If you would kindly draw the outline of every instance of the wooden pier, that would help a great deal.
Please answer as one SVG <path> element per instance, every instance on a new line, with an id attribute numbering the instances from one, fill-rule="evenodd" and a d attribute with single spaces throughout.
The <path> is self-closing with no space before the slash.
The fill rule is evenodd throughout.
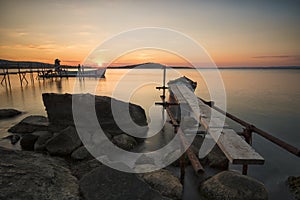
<path id="1" fill-rule="evenodd" d="M 8 61 L 6 62 L 0 62 L 0 73 L 1 85 L 11 87 L 11 80 L 10 76 L 17 75 L 19 78 L 20 84 L 21 86 L 29 84 L 29 79 L 32 84 L 37 79 L 60 78 L 78 77 L 85 78 L 83 77 L 96 78 L 104 78 L 105 76 L 106 69 L 104 68 L 94 70 L 90 67 L 85 67 L 85 71 L 83 70 L 77 71 L 78 67 L 77 66 L 73 66 L 61 65 L 60 68 L 61 70 L 58 72 L 54 70 L 55 66 L 52 64 L 43 63 L 27 62 L 20 62 Z M 69 71 L 69 69 L 73 69 L 73 71 Z M 29 75 L 29 77 L 26 76 Z"/>
<path id="2" fill-rule="evenodd" d="M 214 105 L 214 102 L 208 102 L 194 95 L 193 87 L 196 87 L 196 83 L 184 77 L 168 82 L 168 86 L 167 88 L 164 81 L 162 87 L 158 87 L 156 88 L 163 91 L 162 102 L 156 103 L 157 105 L 161 105 L 165 108 L 174 127 L 175 134 L 180 134 L 180 137 L 184 146 L 186 134 L 182 130 L 180 126 L 180 115 L 187 117 L 194 118 L 196 117 L 200 127 L 204 128 L 204 132 L 212 138 L 227 158 L 232 165 L 242 165 L 242 173 L 246 176 L 248 169 L 248 165 L 264 165 L 265 160 L 252 146 L 252 133 L 256 133 L 274 143 L 293 154 L 299 157 L 300 155 L 300 150 L 295 147 L 248 123 L 222 110 Z M 234 129 L 230 128 L 228 124 L 224 123 L 224 119 L 218 117 L 212 116 L 212 112 L 216 112 L 225 117 L 227 117 L 245 127 L 243 133 L 237 133 Z M 188 147 L 186 153 L 196 173 L 203 172 L 204 168 L 200 164 L 198 156 L 192 153 Z M 183 181 L 184 173 L 184 166 L 181 161 L 181 178 Z M 169 101 L 167 103 L 165 93 L 168 88 L 170 94 Z M 174 112 L 174 106 L 178 110 Z M 188 81 L 179 81 L 185 79 Z"/>

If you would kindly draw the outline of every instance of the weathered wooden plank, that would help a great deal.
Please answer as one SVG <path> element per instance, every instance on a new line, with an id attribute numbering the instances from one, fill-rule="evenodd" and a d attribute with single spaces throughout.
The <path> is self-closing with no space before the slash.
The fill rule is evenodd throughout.
<path id="1" fill-rule="evenodd" d="M 264 158 L 258 154 L 255 150 L 238 135 L 236 133 L 234 130 L 230 129 L 229 129 L 212 128 L 208 130 L 209 133 L 216 142 L 220 148 L 224 153 L 228 159 L 232 164 L 264 164 Z"/>

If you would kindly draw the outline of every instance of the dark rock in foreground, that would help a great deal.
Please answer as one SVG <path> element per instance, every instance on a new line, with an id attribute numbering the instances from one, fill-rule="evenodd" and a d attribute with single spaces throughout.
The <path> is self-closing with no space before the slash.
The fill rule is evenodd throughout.
<path id="1" fill-rule="evenodd" d="M 38 200 L 75 200 L 79 199 L 79 192 L 77 180 L 71 173 L 66 164 L 63 160 L 54 158 L 40 154 L 30 152 L 14 151 L 5 149 L 0 147 L 1 162 L 0 163 L 0 199 L 15 200 L 25 199 Z"/>
<path id="2" fill-rule="evenodd" d="M 250 177 L 231 171 L 223 171 L 202 183 L 200 187 L 200 191 L 203 196 L 208 199 L 221 200 L 267 200 L 268 196 L 267 191 L 263 184 L 256 180 Z"/>
<path id="3" fill-rule="evenodd" d="M 43 131 L 48 129 L 48 124 L 49 126 L 48 120 L 46 117 L 42 116 L 33 115 L 25 118 L 20 122 L 14 126 L 9 129 L 8 131 L 14 133 L 31 133 L 35 131 Z"/>
<path id="4" fill-rule="evenodd" d="M 18 115 L 22 113 L 23 112 L 13 109 L 0 109 L 0 119 L 4 119 L 13 117 Z"/>
<path id="5" fill-rule="evenodd" d="M 287 180 L 290 191 L 293 193 L 296 199 L 300 200 L 300 177 L 291 176 L 287 178 L 289 179 Z"/>
<path id="6" fill-rule="evenodd" d="M 160 194 L 156 191 L 150 188 L 150 186 L 137 177 L 135 174 L 121 172 L 110 168 L 104 165 L 100 166 L 84 176 L 80 181 L 80 189 L 83 196 L 86 200 L 94 200 L 98 199 L 105 200 L 136 199 L 150 200 L 154 200 L 167 199 Z"/>

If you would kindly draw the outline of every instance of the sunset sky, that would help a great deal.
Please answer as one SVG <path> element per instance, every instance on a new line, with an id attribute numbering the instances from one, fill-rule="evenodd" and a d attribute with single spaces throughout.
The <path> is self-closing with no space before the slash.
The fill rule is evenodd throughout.
<path id="1" fill-rule="evenodd" d="M 154 0 L 150 1 L 138 0 L 87 1 L 77 0 L 69 1 L 65 0 L 0 0 L 0 59 L 51 62 L 56 58 L 62 59 L 62 64 L 69 64 L 76 65 L 84 61 L 91 51 L 104 41 L 118 33 L 140 27 L 159 27 L 173 29 L 187 35 L 195 40 L 206 50 L 217 65 L 221 67 L 228 66 L 300 66 L 300 0 L 253 0 L 249 1 L 221 0 L 198 0 L 190 1 L 168 0 L 163 1 Z M 155 50 L 142 50 L 130 54 L 118 62 L 122 64 L 130 64 L 146 62 L 161 62 L 172 65 L 185 65 L 180 60 Z"/>

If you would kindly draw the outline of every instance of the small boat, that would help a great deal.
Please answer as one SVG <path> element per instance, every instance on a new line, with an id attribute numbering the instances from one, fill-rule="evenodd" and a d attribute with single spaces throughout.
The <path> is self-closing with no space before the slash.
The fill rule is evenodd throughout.
<path id="1" fill-rule="evenodd" d="M 100 69 L 93 70 L 77 71 L 69 71 L 65 70 L 57 71 L 51 70 L 39 72 L 38 76 L 41 78 L 45 78 L 62 77 L 84 77 L 101 78 L 105 78 L 105 76 L 106 68 L 102 68 Z"/>

